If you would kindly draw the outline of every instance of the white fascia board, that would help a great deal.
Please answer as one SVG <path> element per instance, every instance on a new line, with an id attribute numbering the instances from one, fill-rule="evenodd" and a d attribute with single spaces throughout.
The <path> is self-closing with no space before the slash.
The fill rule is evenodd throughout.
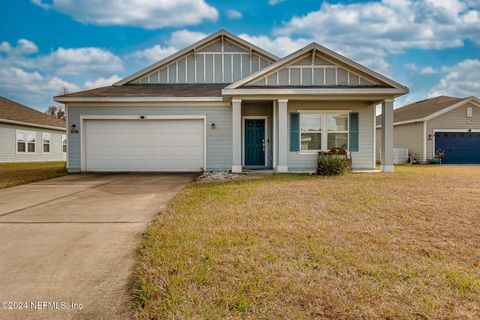
<path id="1" fill-rule="evenodd" d="M 335 95 L 350 94 L 371 95 L 369 94 L 399 95 L 403 94 L 403 90 L 394 88 L 310 88 L 312 89 L 304 88 L 268 88 L 250 89 L 252 88 L 244 89 L 241 88 L 237 89 L 230 89 L 228 87 L 222 90 L 222 94 L 227 96 L 244 95 L 303 95 L 301 94 L 310 95 L 318 94 L 319 95 L 331 94 Z"/>
<path id="2" fill-rule="evenodd" d="M 31 127 L 45 128 L 48 129 L 63 131 L 66 131 L 66 128 L 59 127 L 46 125 L 32 123 L 19 121 L 6 119 L 0 119 L 1 124 L 2 123 L 6 123 L 19 125 Z"/>
<path id="3" fill-rule="evenodd" d="M 275 69 L 277 69 L 309 51 L 315 49 L 327 56 L 332 57 L 340 61 L 346 65 L 358 70 L 382 82 L 386 83 L 399 90 L 401 94 L 405 94 L 409 92 L 408 87 L 404 86 L 399 83 L 353 61 L 317 43 L 314 42 L 301 49 L 274 63 L 267 67 L 260 70 L 255 73 L 236 82 L 225 88 L 228 89 L 233 89 L 259 78 Z"/>
<path id="4" fill-rule="evenodd" d="M 248 47 L 265 56 L 275 61 L 279 60 L 279 57 L 229 32 L 223 29 L 222 29 L 204 38 L 181 50 L 173 54 L 138 71 L 118 81 L 113 84 L 115 86 L 120 86 L 132 81 L 150 72 L 155 69 L 167 64 L 176 59 L 194 50 L 198 47 L 202 46 L 206 44 L 212 40 L 220 36 L 225 36 L 243 45 Z"/>
<path id="5" fill-rule="evenodd" d="M 61 103 L 68 102 L 224 102 L 223 97 L 55 97 L 54 100 Z"/>

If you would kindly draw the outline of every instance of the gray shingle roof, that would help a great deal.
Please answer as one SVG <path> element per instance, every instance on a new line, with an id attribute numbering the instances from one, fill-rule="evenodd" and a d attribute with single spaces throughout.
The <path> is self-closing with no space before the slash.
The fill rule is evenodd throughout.
<path id="1" fill-rule="evenodd" d="M 66 128 L 65 121 L 59 119 L 53 118 L 41 112 L 6 98 L 0 96 L 0 120 L 6 120 L 22 122 L 32 124 L 32 126 L 38 125 L 59 127 Z"/>
<path id="2" fill-rule="evenodd" d="M 405 106 L 403 106 L 394 110 L 394 123 L 414 120 L 418 119 L 422 119 L 428 116 L 451 106 L 467 98 L 460 98 L 445 96 L 439 96 L 434 98 L 418 101 Z M 382 115 L 378 115 L 376 119 L 377 126 L 382 124 Z"/>
<path id="3" fill-rule="evenodd" d="M 217 84 L 130 84 L 118 86 L 110 86 L 72 93 L 65 94 L 57 97 L 67 98 L 66 97 L 83 97 L 87 98 L 102 97 L 222 97 L 221 90 L 230 84 L 228 83 L 221 84 L 215 83 Z"/>

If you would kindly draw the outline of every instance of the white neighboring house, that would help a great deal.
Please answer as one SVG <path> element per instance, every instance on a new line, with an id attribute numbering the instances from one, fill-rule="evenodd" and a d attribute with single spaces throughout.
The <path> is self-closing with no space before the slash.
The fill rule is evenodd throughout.
<path id="1" fill-rule="evenodd" d="M 67 152 L 67 138 L 66 134 L 65 121 L 53 118 L 43 113 L 0 96 L 0 163 L 19 162 L 34 162 L 65 161 Z"/>

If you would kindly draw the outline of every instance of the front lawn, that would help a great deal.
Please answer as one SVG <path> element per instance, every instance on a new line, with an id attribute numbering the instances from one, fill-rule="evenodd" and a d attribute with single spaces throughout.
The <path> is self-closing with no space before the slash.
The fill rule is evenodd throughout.
<path id="1" fill-rule="evenodd" d="M 31 162 L 29 163 L 0 163 L 0 189 L 22 184 L 44 180 L 65 175 L 67 174 L 65 168 L 65 162 Z"/>
<path id="2" fill-rule="evenodd" d="M 142 319 L 359 319 L 480 319 L 480 166 L 400 166 L 395 174 L 371 173 L 329 178 L 301 175 L 279 175 L 269 178 L 221 183 L 199 183 L 191 186 L 175 197 L 149 229 L 141 248 L 133 299 L 137 318 Z"/>

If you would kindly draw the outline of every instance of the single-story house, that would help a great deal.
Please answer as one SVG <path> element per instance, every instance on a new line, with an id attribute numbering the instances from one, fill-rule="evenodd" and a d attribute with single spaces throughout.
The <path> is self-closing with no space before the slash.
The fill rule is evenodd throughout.
<path id="1" fill-rule="evenodd" d="M 19 162 L 62 161 L 66 161 L 67 147 L 67 138 L 65 121 L 51 117 L 43 113 L 3 97 L 0 97 L 0 163 Z"/>
<path id="2" fill-rule="evenodd" d="M 66 104 L 68 117 L 68 172 L 109 171 L 176 171 L 231 170 L 239 173 L 245 168 L 262 168 L 282 172 L 315 170 L 318 151 L 343 146 L 351 151 L 354 169 L 374 169 L 376 164 L 375 149 L 375 105 L 381 103 L 387 115 L 383 132 L 386 151 L 393 149 L 393 100 L 408 92 L 408 88 L 316 43 L 310 44 L 282 59 L 224 30 L 220 30 L 198 42 L 125 78 L 110 86 L 57 96 L 55 100 Z M 382 159 L 382 170 L 393 171 L 393 161 L 389 151 Z"/>
<path id="3" fill-rule="evenodd" d="M 445 154 L 442 163 L 449 164 L 480 164 L 480 100 L 475 97 L 460 98 L 445 96 L 441 96 L 419 101 L 394 110 L 394 147 L 407 147 L 410 153 L 415 153 L 415 158 L 420 162 L 427 162 L 435 156 L 436 151 L 443 150 Z M 377 135 L 381 132 L 382 124 L 382 118 L 380 114 L 377 118 Z M 377 155 L 381 154 L 381 136 L 376 142 Z"/>

